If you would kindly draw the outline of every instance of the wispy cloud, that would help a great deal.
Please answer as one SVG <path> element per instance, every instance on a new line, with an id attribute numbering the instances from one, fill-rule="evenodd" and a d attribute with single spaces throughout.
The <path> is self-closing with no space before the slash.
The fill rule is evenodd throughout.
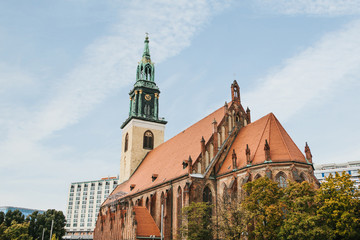
<path id="1" fill-rule="evenodd" d="M 71 161 L 71 171 L 69 165 L 62 162 L 60 155 L 69 151 L 66 147 L 54 149 L 43 144 L 46 140 L 56 132 L 65 129 L 81 120 L 109 95 L 134 81 L 134 70 L 141 55 L 142 40 L 146 32 L 150 33 L 152 57 L 156 62 L 160 62 L 179 53 L 183 49 L 190 45 L 192 39 L 199 30 L 206 25 L 213 15 L 227 6 L 228 1 L 210 1 L 200 0 L 164 1 L 133 1 L 126 3 L 120 2 L 118 22 L 114 23 L 108 35 L 100 37 L 87 47 L 82 59 L 65 77 L 57 79 L 51 87 L 50 93 L 44 97 L 36 107 L 30 106 L 33 111 L 20 111 L 29 106 L 25 104 L 19 106 L 14 103 L 8 106 L 3 106 L 2 110 L 17 112 L 22 114 L 9 113 L 0 115 L 0 123 L 5 123 L 0 132 L 6 134 L 1 140 L 0 157 L 2 161 L 2 171 L 19 173 L 16 177 L 25 178 L 16 168 L 32 168 L 33 173 L 43 177 L 43 172 L 51 172 L 53 176 L 66 182 L 65 177 L 75 173 L 73 169 L 82 169 L 82 171 L 93 171 L 101 166 L 96 163 L 83 165 L 81 161 Z M 20 79 L 25 83 L 29 81 L 27 76 L 12 74 L 12 78 L 0 77 L 2 85 L 11 85 L 9 81 L 16 82 Z M 10 200 L 4 192 L 0 192 L 0 197 L 7 200 L 3 204 L 15 204 L 19 201 L 21 193 L 15 194 Z M 53 199 L 48 199 L 46 207 L 50 207 L 51 201 L 56 207 L 63 206 L 64 199 L 59 199 L 54 194 Z M 5 182 L 6 172 L 1 173 L 0 181 Z M 46 182 L 46 175 L 34 185 Z M 59 185 L 54 184 L 49 189 L 55 192 Z M 28 205 L 35 207 L 37 199 L 33 199 L 33 203 Z M 8 185 L 8 189 L 20 187 Z M 43 195 L 39 194 L 39 199 Z"/>
<path id="2" fill-rule="evenodd" d="M 350 23 L 340 30 L 325 35 L 321 40 L 297 55 L 285 61 L 282 66 L 270 73 L 264 78 L 259 81 L 259 85 L 251 92 L 246 93 L 243 98 L 253 106 L 259 116 L 260 116 L 272 111 L 283 119 L 288 119 L 300 110 L 310 104 L 321 103 L 327 99 L 338 84 L 351 84 L 354 80 L 360 76 L 360 21 L 357 20 Z"/>
<path id="3" fill-rule="evenodd" d="M 360 14 L 360 2 L 357 0 L 256 0 L 255 3 L 263 9 L 269 12 L 275 12 L 283 14 L 294 15 L 302 14 L 315 15 L 339 16 L 340 15 L 355 15 Z"/>

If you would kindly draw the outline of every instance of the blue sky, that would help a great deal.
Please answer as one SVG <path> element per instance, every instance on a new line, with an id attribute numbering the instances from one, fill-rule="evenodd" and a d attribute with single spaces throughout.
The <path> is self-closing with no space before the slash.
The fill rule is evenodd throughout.
<path id="1" fill-rule="evenodd" d="M 129 98 L 128 93 L 134 83 L 136 66 L 141 57 L 145 32 L 149 32 L 151 56 L 156 65 L 156 81 L 160 89 L 160 115 L 167 119 L 166 140 L 230 100 L 230 85 L 235 77 L 241 88 L 242 105 L 251 109 L 253 121 L 272 111 L 302 151 L 306 140 L 310 145 L 315 163 L 342 162 L 359 160 L 360 148 L 358 124 L 360 120 L 359 106 L 360 102 L 360 2 L 353 0 L 342 1 L 328 0 L 298 0 L 208 1 L 203 0 L 175 1 L 87 1 L 0 1 L 0 200 L 0 204 L 42 209 L 54 208 L 65 210 L 68 187 L 71 182 L 97 179 L 118 174 L 120 165 L 121 135 L 120 126 L 128 114 Z"/>

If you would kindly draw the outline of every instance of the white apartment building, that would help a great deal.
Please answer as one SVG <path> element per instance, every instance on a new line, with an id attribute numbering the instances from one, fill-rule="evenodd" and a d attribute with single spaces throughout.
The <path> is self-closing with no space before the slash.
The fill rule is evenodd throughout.
<path id="1" fill-rule="evenodd" d="M 360 168 L 360 161 L 352 161 L 350 162 L 343 163 L 337 164 L 334 163 L 330 164 L 324 164 L 314 165 L 315 171 L 314 169 L 314 173 L 316 177 L 320 182 L 320 183 L 324 181 L 326 176 L 327 177 L 331 174 L 334 176 L 337 171 L 340 175 L 343 171 L 351 175 L 351 181 L 352 179 L 355 183 L 355 187 L 360 188 L 360 176 L 359 172 Z"/>
<path id="2" fill-rule="evenodd" d="M 98 211 L 101 205 L 117 185 L 119 180 L 119 177 L 106 177 L 99 180 L 92 181 L 78 182 L 71 183 L 69 191 L 66 215 L 66 228 L 65 226 L 66 233 L 63 239 L 86 239 L 88 240 L 93 239 L 93 232 L 97 218 Z"/>

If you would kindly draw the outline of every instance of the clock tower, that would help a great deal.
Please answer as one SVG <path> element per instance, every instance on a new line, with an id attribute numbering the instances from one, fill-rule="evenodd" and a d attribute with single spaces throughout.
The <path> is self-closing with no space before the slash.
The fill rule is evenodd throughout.
<path id="1" fill-rule="evenodd" d="M 154 62 L 151 62 L 149 47 L 149 39 L 147 35 L 144 42 L 144 49 L 141 61 L 138 63 L 136 75 L 136 81 L 133 88 L 129 93 L 130 97 L 129 116 L 121 126 L 122 132 L 122 148 L 120 168 L 120 183 L 129 179 L 129 178 L 139 165 L 149 151 L 164 142 L 164 133 L 166 121 L 162 118 L 158 118 L 159 106 L 159 97 L 160 91 L 154 80 L 155 72 Z"/>

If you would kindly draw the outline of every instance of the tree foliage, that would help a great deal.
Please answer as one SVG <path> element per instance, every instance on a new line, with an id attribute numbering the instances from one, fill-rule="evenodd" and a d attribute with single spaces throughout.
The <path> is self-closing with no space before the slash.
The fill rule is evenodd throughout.
<path id="1" fill-rule="evenodd" d="M 312 185 L 305 181 L 301 183 L 295 182 L 289 182 L 285 188 L 279 187 L 277 183 L 265 177 L 257 179 L 242 186 L 241 200 L 225 198 L 217 200 L 217 229 L 209 222 L 204 222 L 204 216 L 211 216 L 205 208 L 210 207 L 205 203 L 193 203 L 184 209 L 186 235 L 188 239 L 213 239 L 209 236 L 216 236 L 221 239 L 231 240 L 240 239 L 264 239 L 269 240 L 273 239 L 288 240 L 321 240 L 360 239 L 360 193 L 351 180 L 349 174 L 344 173 L 341 175 L 329 176 L 319 189 L 315 189 Z"/>
<path id="2" fill-rule="evenodd" d="M 354 183 L 350 178 L 350 175 L 343 172 L 342 175 L 336 173 L 334 177 L 330 175 L 322 185 L 316 198 L 319 206 L 317 213 L 322 222 L 329 227 L 328 232 L 332 239 L 360 239 L 360 197 L 359 190 L 355 188 Z"/>
<path id="3" fill-rule="evenodd" d="M 183 208 L 183 214 L 182 214 L 185 223 L 180 231 L 181 235 L 186 237 L 187 240 L 197 240 L 212 239 L 213 229 L 213 223 L 211 215 L 212 206 L 207 203 L 203 202 L 192 202 L 190 205 Z"/>
<path id="4" fill-rule="evenodd" d="M 5 229 L 3 236 L 3 240 L 32 240 L 32 238 L 28 233 L 28 231 L 29 223 L 23 222 L 25 223 L 18 223 L 14 220 L 13 220 L 10 226 Z"/>
<path id="5" fill-rule="evenodd" d="M 245 184 L 243 188 L 245 192 L 245 198 L 242 202 L 241 205 L 247 215 L 248 223 L 248 227 L 251 229 L 248 234 L 250 239 L 277 239 L 277 234 L 281 226 L 284 215 L 284 205 L 281 199 L 283 196 L 283 191 L 276 183 L 265 177 L 263 177 L 251 182 Z"/>
<path id="6" fill-rule="evenodd" d="M 65 217 L 62 211 L 57 211 L 53 209 L 49 209 L 44 213 L 40 213 L 37 211 L 34 212 L 25 219 L 24 215 L 18 210 L 13 211 L 9 211 L 5 214 L 2 212 L 0 212 L 0 240 L 22 240 L 41 239 L 44 228 L 45 230 L 44 236 L 50 236 L 50 232 L 52 220 L 54 220 L 53 231 L 53 235 L 55 239 L 61 239 L 65 234 Z M 2 214 L 4 217 L 1 224 Z"/>

